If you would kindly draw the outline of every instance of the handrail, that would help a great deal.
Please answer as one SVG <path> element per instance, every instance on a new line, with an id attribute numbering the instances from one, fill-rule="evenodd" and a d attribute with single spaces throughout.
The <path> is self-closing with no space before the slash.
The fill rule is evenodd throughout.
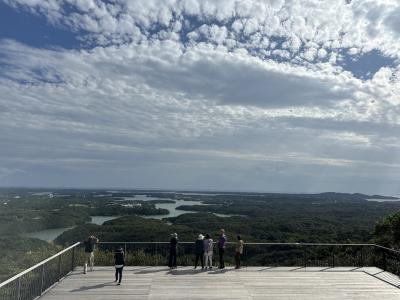
<path id="1" fill-rule="evenodd" d="M 305 246 L 378 246 L 382 248 L 385 248 L 385 247 L 373 244 L 357 243 L 352 244 L 350 243 L 298 243 L 294 242 L 290 243 L 260 242 L 245 242 L 246 245 L 282 245 Z M 103 241 L 96 243 L 99 244 L 168 244 L 170 243 L 166 241 L 164 242 L 145 242 L 141 241 L 135 242 L 112 242 Z M 179 241 L 179 244 L 193 244 L 194 242 Z M 237 244 L 234 242 L 227 242 L 227 244 Z M 394 251 L 398 251 L 393 249 L 387 248 Z M 214 240 L 214 244 L 218 243 Z"/>
<path id="2" fill-rule="evenodd" d="M 400 251 L 398 250 L 397 250 L 390 248 L 385 247 L 377 244 L 372 244 L 375 246 L 382 249 L 390 251 L 395 253 L 400 254 Z"/>
<path id="3" fill-rule="evenodd" d="M 273 245 L 277 246 L 281 245 L 294 246 L 352 246 L 375 247 L 389 251 L 400 255 L 400 250 L 393 249 L 376 244 L 366 243 L 307 243 L 289 242 L 285 243 L 277 242 L 245 242 L 244 245 L 269 245 L 273 246 Z M 169 242 L 147 242 L 139 241 L 137 242 L 98 242 L 98 244 L 122 244 L 126 245 L 137 244 L 169 244 Z M 194 242 L 179 241 L 179 244 L 193 244 Z M 234 242 L 227 242 L 228 245 L 237 244 Z M 219 242 L 215 241 L 212 243 L 216 244 Z"/>
<path id="4" fill-rule="evenodd" d="M 27 269 L 16 275 L 3 282 L 0 283 L 0 288 L 17 279 L 22 276 L 39 267 L 50 261 L 68 251 L 76 247 L 82 243 L 80 242 L 78 242 L 74 244 L 61 251 L 50 257 Z"/>
<path id="5" fill-rule="evenodd" d="M 364 246 L 375 247 L 389 251 L 394 252 L 392 253 L 400 254 L 399 250 L 388 248 L 380 245 L 367 243 L 305 243 L 289 242 L 285 243 L 271 242 L 249 242 L 244 245 L 263 245 L 280 246 L 278 245 L 287 246 Z M 0 283 L 0 288 L 6 285 L 24 275 L 35 269 L 56 258 L 66 252 L 80 245 L 82 242 L 78 242 L 48 258 L 31 267 L 12 277 L 3 282 Z M 167 241 L 163 242 L 146 242 L 142 241 L 134 242 L 120 242 L 111 241 L 109 242 L 105 241 L 101 241 L 96 244 L 122 244 L 126 245 L 141 244 L 170 244 Z M 192 242 L 183 241 L 178 243 L 186 245 L 191 244 L 195 244 Z M 235 244 L 235 242 L 226 242 L 230 245 Z M 218 242 L 215 241 L 214 244 Z"/>

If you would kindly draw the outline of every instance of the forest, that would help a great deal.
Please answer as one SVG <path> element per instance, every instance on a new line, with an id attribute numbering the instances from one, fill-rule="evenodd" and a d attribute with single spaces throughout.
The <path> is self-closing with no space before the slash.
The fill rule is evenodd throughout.
<path id="1" fill-rule="evenodd" d="M 46 195 L 34 195 L 19 190 L 2 194 L 0 210 L 0 241 L 2 248 L 1 272 L 2 280 L 66 246 L 85 239 L 89 234 L 94 234 L 103 242 L 168 242 L 171 233 L 178 233 L 180 241 L 193 242 L 199 233 L 208 233 L 217 240 L 219 228 L 225 228 L 229 242 L 235 241 L 236 235 L 240 234 L 246 243 L 256 242 L 293 243 L 377 243 L 391 247 L 398 247 L 400 239 L 400 203 L 391 198 L 374 195 L 330 193 L 318 194 L 257 194 L 251 193 L 207 194 L 163 193 L 136 191 L 108 194 L 103 191 L 58 191 L 59 195 L 69 194 L 65 196 L 50 197 Z M 246 262 L 254 264 L 295 263 L 303 259 L 299 247 L 274 247 L 264 248 L 247 246 L 246 252 Z M 140 215 L 166 215 L 168 211 L 156 208 L 156 203 L 174 203 L 177 200 L 199 201 L 198 205 L 183 205 L 178 209 L 196 212 L 162 219 L 149 219 Z M 22 233 L 36 229 L 76 226 L 63 233 L 51 243 L 23 237 Z M 137 246 L 127 245 L 131 263 L 154 263 L 154 256 L 146 260 L 143 255 L 147 253 L 155 255 L 152 246 Z M 100 225 L 87 223 L 92 215 L 114 216 L 123 216 Z M 191 263 L 191 245 L 181 245 L 181 263 Z M 103 264 L 110 263 L 108 254 L 116 244 L 100 244 L 98 250 L 104 250 Z M 166 255 L 166 245 L 157 250 L 157 262 Z M 150 200 L 125 200 L 138 194 L 146 195 Z M 318 249 L 317 254 L 321 257 L 332 252 L 332 249 Z M 339 249 L 336 260 L 348 249 Z M 367 201 L 371 198 L 390 201 Z M 214 213 L 226 215 L 222 217 Z"/>

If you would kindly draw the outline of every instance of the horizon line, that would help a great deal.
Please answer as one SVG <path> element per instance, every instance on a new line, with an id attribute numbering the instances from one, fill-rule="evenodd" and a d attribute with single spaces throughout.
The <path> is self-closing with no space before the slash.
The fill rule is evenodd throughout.
<path id="1" fill-rule="evenodd" d="M 139 188 L 135 187 L 131 188 L 127 187 L 82 187 L 66 186 L 62 187 L 58 186 L 0 186 L 0 189 L 38 189 L 42 190 L 46 189 L 69 190 L 93 190 L 116 191 L 146 191 L 169 192 L 169 193 L 176 192 L 190 192 L 194 193 L 198 192 L 205 193 L 220 193 L 224 194 L 233 193 L 263 194 L 325 194 L 323 193 L 361 194 L 369 196 L 373 196 L 400 197 L 400 195 L 382 195 L 377 193 L 373 193 L 336 191 L 312 192 L 296 192 L 278 191 L 244 190 L 206 189 L 201 189 L 167 188 Z"/>

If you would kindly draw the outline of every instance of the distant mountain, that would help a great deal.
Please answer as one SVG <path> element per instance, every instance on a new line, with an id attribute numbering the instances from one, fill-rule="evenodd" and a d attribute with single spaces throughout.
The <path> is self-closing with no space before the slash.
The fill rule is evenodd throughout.
<path id="1" fill-rule="evenodd" d="M 395 200 L 400 198 L 388 196 L 375 195 L 370 196 L 368 199 L 382 199 Z"/>
<path id="2" fill-rule="evenodd" d="M 316 195 L 320 195 L 327 199 L 337 199 L 346 200 L 344 199 L 353 200 L 360 200 L 375 199 L 390 200 L 394 200 L 398 199 L 398 198 L 390 196 L 374 195 L 368 195 L 360 193 L 351 193 L 353 194 L 347 193 L 326 192 L 324 193 L 314 194 Z"/>

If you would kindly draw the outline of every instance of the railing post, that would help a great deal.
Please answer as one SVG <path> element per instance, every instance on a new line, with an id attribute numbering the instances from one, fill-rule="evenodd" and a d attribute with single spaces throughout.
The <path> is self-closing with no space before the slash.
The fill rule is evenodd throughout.
<path id="1" fill-rule="evenodd" d="M 45 264 L 42 265 L 41 276 L 41 284 L 40 291 L 40 295 L 42 295 L 44 290 L 44 284 L 45 268 Z"/>
<path id="2" fill-rule="evenodd" d="M 58 266 L 58 281 L 62 280 L 61 279 L 61 256 L 63 255 L 59 255 Z"/>
<path id="3" fill-rule="evenodd" d="M 18 278 L 17 287 L 17 298 L 15 299 L 20 300 L 21 298 L 21 277 Z"/>
<path id="4" fill-rule="evenodd" d="M 158 246 L 156 242 L 155 247 L 155 261 L 156 259 L 155 263 L 156 267 L 158 264 Z"/>
<path id="5" fill-rule="evenodd" d="M 376 251 L 377 253 L 376 248 L 376 247 L 374 244 L 373 248 L 372 257 L 372 263 L 374 267 L 377 267 L 376 260 L 376 253 L 377 255 Z"/>
<path id="6" fill-rule="evenodd" d="M 383 270 L 386 271 L 387 269 L 387 256 L 385 251 L 383 251 Z"/>
<path id="7" fill-rule="evenodd" d="M 75 246 L 72 250 L 71 259 L 71 271 L 75 270 L 74 269 L 75 263 Z"/>
<path id="8" fill-rule="evenodd" d="M 304 267 L 307 267 L 307 249 L 305 245 L 304 250 L 304 254 L 303 252 L 304 260 L 304 264 L 303 262 Z"/>

